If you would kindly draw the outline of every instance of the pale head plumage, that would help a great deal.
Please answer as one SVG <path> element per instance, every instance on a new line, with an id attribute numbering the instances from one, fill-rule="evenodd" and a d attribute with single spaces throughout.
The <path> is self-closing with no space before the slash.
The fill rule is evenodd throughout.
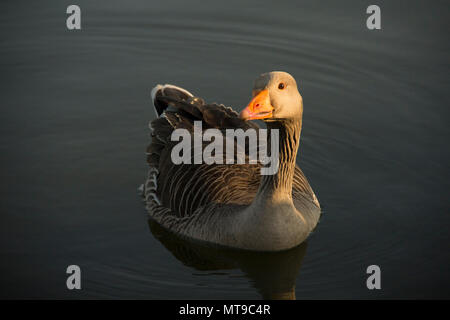
<path id="1" fill-rule="evenodd" d="M 255 80 L 252 92 L 253 98 L 245 110 L 241 113 L 241 117 L 248 120 L 261 119 L 269 121 L 288 119 L 298 119 L 302 117 L 303 107 L 302 97 L 299 93 L 295 79 L 288 73 L 280 71 L 274 71 L 262 74 Z"/>

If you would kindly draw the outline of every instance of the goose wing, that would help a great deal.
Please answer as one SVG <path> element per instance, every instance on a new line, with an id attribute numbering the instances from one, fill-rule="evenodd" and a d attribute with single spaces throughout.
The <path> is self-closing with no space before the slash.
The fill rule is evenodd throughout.
<path id="1" fill-rule="evenodd" d="M 195 150 L 191 142 L 191 164 L 174 164 L 171 158 L 172 149 L 178 142 L 171 141 L 171 134 L 176 129 L 185 129 L 192 133 L 194 132 L 194 121 L 201 121 L 203 130 L 214 128 L 221 130 L 240 128 L 244 130 L 251 128 L 257 129 L 258 125 L 240 119 L 237 112 L 228 107 L 216 103 L 206 104 L 203 99 L 194 96 L 185 90 L 171 85 L 156 86 L 152 93 L 155 109 L 159 117 L 150 123 L 151 135 L 152 140 L 147 149 L 147 159 L 150 169 L 144 192 L 148 204 L 152 206 L 161 206 L 170 210 L 170 214 L 180 217 L 190 216 L 199 208 L 212 203 L 246 205 L 250 204 L 254 197 L 258 188 L 260 179 L 260 165 L 242 164 L 238 165 L 214 164 L 194 164 Z"/>

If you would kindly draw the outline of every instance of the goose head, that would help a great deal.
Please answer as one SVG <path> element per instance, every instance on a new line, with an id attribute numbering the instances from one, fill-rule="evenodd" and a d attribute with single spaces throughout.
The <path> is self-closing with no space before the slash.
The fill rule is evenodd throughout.
<path id="1" fill-rule="evenodd" d="M 252 93 L 253 98 L 244 110 L 240 114 L 240 118 L 247 120 L 252 120 L 261 119 L 265 121 L 300 120 L 302 116 L 303 106 L 302 98 L 298 90 L 295 79 L 288 73 L 279 71 L 275 71 L 267 73 L 261 74 L 255 81 Z"/>

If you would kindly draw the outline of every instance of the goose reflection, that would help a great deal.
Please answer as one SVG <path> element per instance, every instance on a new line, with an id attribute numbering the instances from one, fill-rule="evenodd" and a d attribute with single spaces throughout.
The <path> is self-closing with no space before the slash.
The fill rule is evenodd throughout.
<path id="1" fill-rule="evenodd" d="M 151 233 L 180 261 L 185 265 L 200 271 L 206 271 L 240 269 L 259 293 L 263 299 L 272 299 L 295 300 L 295 284 L 307 246 L 305 242 L 294 248 L 286 251 L 270 253 L 254 252 L 216 247 L 204 244 L 187 241 L 169 232 L 152 220 L 148 221 Z"/>

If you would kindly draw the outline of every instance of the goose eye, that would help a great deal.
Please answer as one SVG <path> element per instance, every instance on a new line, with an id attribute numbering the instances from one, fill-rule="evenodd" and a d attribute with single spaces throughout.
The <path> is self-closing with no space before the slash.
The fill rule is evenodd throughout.
<path id="1" fill-rule="evenodd" d="M 278 89 L 283 90 L 285 88 L 285 84 L 283 83 L 279 83 L 278 88 Z"/>

